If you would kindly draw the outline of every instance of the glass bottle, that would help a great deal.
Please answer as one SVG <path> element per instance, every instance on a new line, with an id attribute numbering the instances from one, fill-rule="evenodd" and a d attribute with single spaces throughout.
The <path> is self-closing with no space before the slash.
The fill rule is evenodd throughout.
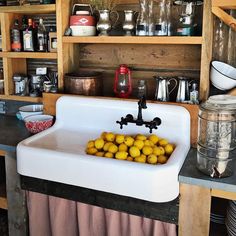
<path id="1" fill-rule="evenodd" d="M 161 0 L 163 1 L 159 2 L 158 9 L 157 17 L 155 23 L 155 29 L 154 34 L 158 36 L 167 36 L 168 34 L 168 26 L 167 13 L 167 9 L 166 0 Z"/>
<path id="2" fill-rule="evenodd" d="M 35 33 L 33 27 L 33 21 L 32 19 L 28 19 L 28 26 L 23 32 L 23 45 L 24 51 L 34 51 L 35 47 L 35 43 L 34 39 L 35 37 Z"/>
<path id="3" fill-rule="evenodd" d="M 139 0 L 140 8 L 139 17 L 138 15 L 136 26 L 136 35 L 139 36 L 144 36 L 148 35 L 148 3 L 147 5 L 148 1 L 146 0 Z"/>
<path id="4" fill-rule="evenodd" d="M 173 17 L 172 13 L 173 1 L 171 0 L 166 0 L 166 7 L 167 23 L 168 21 L 167 26 L 167 35 L 170 36 L 174 35 L 173 28 L 173 22 L 172 17 Z"/>
<path id="5" fill-rule="evenodd" d="M 155 30 L 154 21 L 154 2 L 153 0 L 149 0 L 148 3 L 148 34 L 149 36 L 153 36 L 154 34 L 154 28 Z"/>
<path id="6" fill-rule="evenodd" d="M 197 83 L 192 83 L 192 87 L 190 91 L 190 102 L 193 104 L 199 104 L 199 95 L 197 87 Z"/>
<path id="7" fill-rule="evenodd" d="M 15 19 L 13 28 L 11 30 L 11 47 L 12 51 L 18 52 L 21 51 L 22 47 L 20 34 L 20 30 L 19 23 L 18 19 Z"/>
<path id="8" fill-rule="evenodd" d="M 43 19 L 41 17 L 39 20 L 39 23 L 37 31 L 37 51 L 42 52 L 48 51 L 47 50 L 47 32 L 45 27 L 43 23 Z"/>
<path id="9" fill-rule="evenodd" d="M 146 83 L 145 80 L 140 80 L 138 81 L 137 92 L 137 98 L 139 98 L 146 97 L 147 93 Z"/>

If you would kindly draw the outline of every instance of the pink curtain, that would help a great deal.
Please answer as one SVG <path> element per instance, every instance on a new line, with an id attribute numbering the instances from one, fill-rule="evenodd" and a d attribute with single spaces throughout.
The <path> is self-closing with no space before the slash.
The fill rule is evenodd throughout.
<path id="1" fill-rule="evenodd" d="M 176 236 L 176 225 L 162 222 L 115 211 L 68 200 L 32 192 L 27 192 L 27 199 L 29 218 L 29 224 L 30 236 Z"/>

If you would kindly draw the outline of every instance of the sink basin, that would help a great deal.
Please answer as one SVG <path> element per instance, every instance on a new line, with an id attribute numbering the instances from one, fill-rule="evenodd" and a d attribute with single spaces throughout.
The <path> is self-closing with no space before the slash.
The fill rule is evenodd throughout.
<path id="1" fill-rule="evenodd" d="M 130 113 L 137 118 L 137 102 L 124 100 L 71 96 L 63 96 L 57 100 L 56 109 L 56 122 L 52 127 L 25 140 L 18 144 L 17 149 L 17 167 L 19 174 L 26 176 L 98 190 L 145 200 L 153 202 L 165 202 L 173 200 L 178 196 L 179 192 L 178 174 L 188 152 L 190 147 L 190 116 L 188 112 L 185 108 L 174 105 L 147 103 L 147 109 L 143 110 L 143 120 L 150 121 L 155 117 L 161 118 L 162 124 L 153 133 L 161 137 L 166 138 L 172 143 L 176 143 L 176 148 L 166 164 L 162 165 L 152 165 L 112 159 L 87 155 L 85 152 L 87 141 L 96 138 L 104 131 L 109 131 L 117 133 L 130 134 L 130 135 L 139 133 L 148 135 L 150 130 L 142 126 L 137 126 L 134 124 L 129 124 L 121 130 L 116 121 Z"/>

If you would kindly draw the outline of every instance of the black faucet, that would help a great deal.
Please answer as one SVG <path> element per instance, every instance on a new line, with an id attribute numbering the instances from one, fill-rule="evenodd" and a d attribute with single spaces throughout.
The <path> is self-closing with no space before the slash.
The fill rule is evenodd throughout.
<path id="1" fill-rule="evenodd" d="M 142 96 L 138 102 L 138 115 L 136 120 L 135 118 L 134 120 L 133 115 L 129 114 L 126 115 L 126 117 L 121 117 L 121 119 L 120 121 L 116 121 L 116 123 L 120 124 L 120 129 L 124 128 L 123 127 L 123 125 L 128 125 L 128 123 L 134 123 L 138 126 L 146 125 L 144 126 L 150 129 L 150 132 L 151 134 L 153 129 L 157 129 L 157 125 L 158 127 L 161 123 L 161 119 L 159 117 L 155 117 L 153 120 L 148 122 L 143 120 L 142 115 L 142 109 L 147 109 L 146 101 L 146 97 L 144 96 Z"/>

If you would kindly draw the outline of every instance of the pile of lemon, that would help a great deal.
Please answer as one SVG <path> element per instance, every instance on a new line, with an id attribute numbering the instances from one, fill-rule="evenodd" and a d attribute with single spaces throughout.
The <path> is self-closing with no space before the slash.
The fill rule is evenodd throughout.
<path id="1" fill-rule="evenodd" d="M 167 139 L 160 138 L 154 134 L 147 136 L 140 134 L 133 136 L 126 135 L 120 134 L 115 134 L 111 132 L 103 132 L 100 137 L 95 140 L 88 141 L 86 151 L 87 154 L 102 157 L 119 159 L 120 160 L 125 160 L 138 162 L 152 164 L 165 164 L 170 156 L 174 150 L 175 146 L 174 144 L 170 144 Z"/>

